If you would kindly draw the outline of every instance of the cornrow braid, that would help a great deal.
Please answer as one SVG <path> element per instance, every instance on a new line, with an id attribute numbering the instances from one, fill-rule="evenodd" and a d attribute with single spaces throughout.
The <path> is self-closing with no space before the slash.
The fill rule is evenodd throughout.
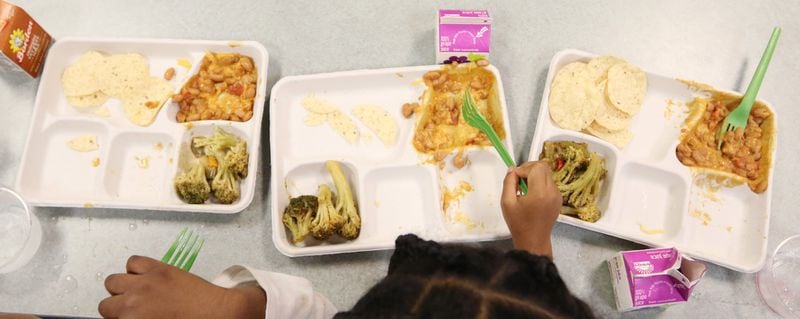
<path id="1" fill-rule="evenodd" d="M 413 235 L 404 235 L 397 238 L 395 252 L 391 259 L 387 277 L 368 291 L 350 311 L 337 314 L 335 318 L 501 318 L 594 318 L 591 309 L 582 301 L 571 294 L 561 279 L 555 266 L 548 258 L 519 251 L 501 252 L 497 250 L 458 245 L 442 245 L 432 241 L 425 241 Z"/>

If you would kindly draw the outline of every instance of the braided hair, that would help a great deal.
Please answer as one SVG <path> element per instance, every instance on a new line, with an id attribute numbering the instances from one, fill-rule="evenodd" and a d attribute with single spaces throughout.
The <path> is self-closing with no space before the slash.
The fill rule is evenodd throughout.
<path id="1" fill-rule="evenodd" d="M 594 318 L 591 309 L 582 301 L 572 295 L 559 275 L 556 267 L 549 258 L 515 250 L 504 253 L 497 250 L 459 245 L 444 245 L 431 241 L 425 241 L 413 235 L 404 235 L 397 238 L 395 252 L 391 259 L 387 276 L 364 295 L 350 311 L 339 313 L 334 317 L 339 319 L 354 318 L 471 318 L 479 319 L 490 318 Z"/>

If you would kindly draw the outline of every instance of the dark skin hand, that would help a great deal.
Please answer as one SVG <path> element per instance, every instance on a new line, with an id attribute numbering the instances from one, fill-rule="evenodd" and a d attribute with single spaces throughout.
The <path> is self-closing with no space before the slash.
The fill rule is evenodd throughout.
<path id="1" fill-rule="evenodd" d="M 264 291 L 259 286 L 253 286 L 228 289 L 214 285 L 197 276 L 148 257 L 132 256 L 127 263 L 127 274 L 112 274 L 105 279 L 105 286 L 111 296 L 101 301 L 98 307 L 99 313 L 105 318 L 265 318 L 266 298 Z"/>
<path id="2" fill-rule="evenodd" d="M 562 198 L 553 179 L 551 169 L 548 163 L 544 161 L 528 162 L 516 168 L 509 169 L 504 180 L 503 191 L 501 201 L 501 206 L 505 220 L 510 230 L 513 243 L 515 249 L 524 250 L 536 255 L 542 255 L 552 258 L 551 231 L 561 210 Z M 525 179 L 529 188 L 528 194 L 519 196 L 517 186 L 520 178 Z"/>

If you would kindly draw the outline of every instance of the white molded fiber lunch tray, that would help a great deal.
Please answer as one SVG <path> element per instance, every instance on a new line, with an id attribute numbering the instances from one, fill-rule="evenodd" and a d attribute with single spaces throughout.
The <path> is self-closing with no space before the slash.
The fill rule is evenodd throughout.
<path id="1" fill-rule="evenodd" d="M 509 237 L 509 231 L 503 219 L 499 204 L 506 167 L 492 147 L 469 148 L 465 153 L 471 163 L 459 170 L 454 169 L 451 164 L 452 154 L 445 160 L 446 166 L 441 172 L 435 165 L 422 163 L 427 158 L 420 155 L 412 145 L 416 119 L 403 119 L 400 107 L 406 102 L 417 102 L 425 88 L 421 80 L 424 72 L 440 69 L 440 65 L 434 65 L 284 77 L 272 88 L 270 110 L 271 168 L 271 207 L 273 243 L 286 256 L 318 255 L 394 248 L 396 236 L 412 232 L 424 238 L 446 242 L 492 240 Z M 324 163 L 328 160 L 340 161 L 353 190 L 362 220 L 361 234 L 350 242 L 334 236 L 326 241 L 318 241 L 310 237 L 298 245 L 291 244 L 281 215 L 292 197 L 317 194 L 318 185 L 326 183 L 336 192 Z M 327 125 L 308 126 L 303 123 L 307 112 L 300 102 L 310 93 L 335 105 L 356 122 L 362 135 L 373 134 L 351 114 L 351 109 L 362 104 L 378 105 L 390 113 L 398 125 L 397 142 L 387 148 L 375 135 L 370 143 L 362 139 L 352 145 Z M 442 187 L 454 188 L 462 181 L 470 183 L 474 190 L 465 194 L 458 204 L 451 205 L 446 216 L 442 208 Z M 489 66 L 495 75 L 505 131 L 509 132 L 507 110 L 500 76 L 496 68 Z M 513 155 L 511 138 L 507 132 L 504 144 Z"/>
<path id="2" fill-rule="evenodd" d="M 249 41 L 240 42 L 160 39 L 120 39 L 68 38 L 57 41 L 50 50 L 37 93 L 32 119 L 15 186 L 25 199 L 35 206 L 97 207 L 217 213 L 237 213 L 248 207 L 254 197 L 262 117 L 266 93 L 268 53 L 260 43 Z M 197 73 L 205 52 L 237 52 L 252 58 L 258 70 L 257 92 L 252 118 L 245 122 L 213 120 L 178 123 L 174 118 L 180 106 L 168 100 L 151 125 L 142 127 L 129 122 L 123 114 L 120 101 L 111 98 L 104 104 L 112 116 L 104 118 L 93 114 L 94 107 L 84 110 L 69 106 L 61 86 L 61 77 L 63 70 L 89 49 L 109 54 L 138 53 L 148 58 L 151 76 L 162 78 L 165 71 L 171 67 L 177 72 L 170 83 L 178 93 L 185 81 Z M 210 201 L 205 204 L 186 204 L 176 194 L 172 179 L 179 171 L 179 163 L 188 160 L 191 155 L 188 144 L 192 136 L 211 135 L 216 125 L 246 140 L 250 154 L 248 176 L 240 182 L 241 198 L 229 206 Z M 76 152 L 67 146 L 68 141 L 81 135 L 96 135 L 100 149 L 90 152 Z M 179 58 L 191 61 L 191 69 L 178 65 Z M 93 168 L 92 161 L 99 158 L 99 166 Z"/>
<path id="3" fill-rule="evenodd" d="M 574 141 L 587 143 L 590 150 L 605 158 L 607 174 L 602 186 L 598 205 L 603 215 L 596 223 L 586 222 L 574 217 L 562 215 L 557 218 L 560 222 L 651 246 L 664 247 L 677 247 L 682 253 L 742 272 L 756 272 L 763 266 L 766 256 L 771 197 L 774 185 L 773 174 L 775 148 L 772 149 L 772 163 L 769 174 L 769 186 L 763 194 L 754 194 L 746 184 L 730 188 L 710 189 L 704 180 L 705 174 L 681 164 L 675 153 L 683 123 L 687 116 L 677 105 L 691 101 L 697 92 L 680 80 L 647 72 L 648 89 L 640 113 L 633 118 L 630 128 L 634 136 L 629 145 L 621 150 L 608 142 L 587 134 L 561 129 L 550 119 L 548 103 L 551 82 L 559 69 L 570 62 L 587 61 L 597 55 L 577 50 L 566 50 L 557 53 L 552 59 L 542 99 L 536 128 L 529 155 L 529 160 L 538 160 L 544 141 Z M 774 109 L 767 103 L 762 101 L 774 113 Z"/>

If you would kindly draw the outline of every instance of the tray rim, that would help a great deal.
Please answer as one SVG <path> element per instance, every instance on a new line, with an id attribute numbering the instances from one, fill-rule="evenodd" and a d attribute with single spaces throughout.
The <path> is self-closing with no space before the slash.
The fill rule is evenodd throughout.
<path id="1" fill-rule="evenodd" d="M 310 251 L 304 247 L 297 247 L 297 253 L 287 250 L 285 239 L 281 237 L 281 230 L 284 226 L 277 214 L 279 213 L 274 196 L 276 192 L 270 191 L 270 213 L 272 240 L 274 247 L 286 257 L 298 257 L 343 254 L 393 249 L 396 245 L 394 240 L 376 244 L 364 244 L 361 248 L 347 249 L 326 249 Z M 437 64 L 369 69 L 361 69 L 288 76 L 281 78 L 272 88 L 270 95 L 270 119 L 274 118 L 272 112 L 276 105 L 277 94 L 285 84 L 292 82 L 316 79 L 326 79 L 365 75 L 388 74 L 400 72 L 409 72 L 433 70 L 440 69 L 442 65 Z M 486 67 L 491 70 L 498 79 L 497 83 L 503 112 L 504 127 L 506 131 L 504 142 L 510 153 L 514 154 L 512 134 L 510 128 L 508 106 L 505 96 L 500 70 L 493 64 Z M 508 239 L 511 234 L 491 235 L 482 236 L 477 235 L 447 239 L 438 241 L 453 243 L 480 242 Z M 270 163 L 276 162 L 278 158 L 276 150 L 272 149 L 273 145 L 277 145 L 275 141 L 278 137 L 278 132 L 273 131 L 278 128 L 270 120 Z M 276 165 L 271 165 L 270 178 L 270 189 L 275 190 L 283 184 L 277 177 Z M 335 247 L 339 245 L 311 246 L 314 247 Z"/>
<path id="2" fill-rule="evenodd" d="M 745 273 L 754 273 L 760 270 L 765 265 L 768 252 L 772 193 L 775 186 L 774 177 L 779 131 L 776 111 L 772 104 L 761 98 L 756 99 L 762 103 L 775 115 L 774 128 L 774 144 L 771 150 L 772 160 L 768 176 L 769 186 L 762 195 L 766 196 L 765 215 L 765 225 L 759 261 L 750 267 L 743 267 L 718 258 L 705 256 L 681 249 L 681 252 L 694 258 L 719 265 L 726 268 Z M 595 53 L 570 48 L 556 52 L 551 59 L 548 69 L 547 77 L 539 108 L 539 113 L 537 117 L 536 128 L 530 145 L 529 160 L 539 156 L 533 152 L 537 141 L 541 142 L 545 129 L 543 123 L 548 120 L 548 113 L 547 98 L 549 94 L 555 65 L 566 55 L 572 54 L 589 58 L 599 56 Z M 651 247 L 672 247 L 654 241 L 627 235 L 616 233 L 612 230 L 600 227 L 596 224 L 583 221 L 573 217 L 559 215 L 557 222 L 591 231 L 626 240 Z M 644 73 L 679 80 L 685 80 L 680 78 L 659 73 L 650 72 L 643 68 Z M 715 90 L 736 95 L 744 95 L 741 93 L 712 86 Z M 690 174 L 695 173 L 696 168 L 686 167 Z M 580 132 L 574 132 L 578 134 L 585 134 Z M 616 150 L 621 153 L 621 149 Z"/>
<path id="3" fill-rule="evenodd" d="M 257 174 L 255 174 L 248 186 L 253 190 L 247 198 L 240 198 L 238 202 L 232 205 L 212 204 L 180 204 L 160 205 L 140 204 L 127 200 L 120 201 L 107 199 L 103 200 L 81 201 L 66 200 L 26 199 L 27 203 L 34 207 L 64 207 L 144 210 L 220 214 L 236 214 L 244 210 L 251 205 L 256 191 L 257 181 Z M 231 47 L 246 46 L 254 48 L 262 55 L 264 60 L 263 99 L 266 103 L 268 93 L 266 89 L 269 71 L 269 54 L 266 48 L 260 42 L 249 40 L 214 40 L 192 39 L 119 37 L 64 37 L 54 42 L 48 52 L 48 56 L 58 47 L 72 43 L 96 44 L 100 43 L 104 44 L 115 43 L 154 45 L 165 43 L 172 45 L 178 44 L 199 45 L 222 45 Z M 14 184 L 15 189 L 21 190 L 22 173 L 25 169 L 30 145 L 37 119 L 44 111 L 40 106 L 40 100 L 43 93 L 41 78 L 38 86 L 25 142 Z M 254 136 L 249 139 L 247 143 L 252 143 L 256 152 L 253 163 L 259 166 L 260 152 L 260 143 L 264 109 L 262 105 L 257 117 L 254 115 L 253 130 Z M 42 70 L 42 77 L 47 76 L 47 59 Z M 254 172 L 258 172 L 258 166 Z M 162 109 L 159 113 L 166 111 Z"/>

